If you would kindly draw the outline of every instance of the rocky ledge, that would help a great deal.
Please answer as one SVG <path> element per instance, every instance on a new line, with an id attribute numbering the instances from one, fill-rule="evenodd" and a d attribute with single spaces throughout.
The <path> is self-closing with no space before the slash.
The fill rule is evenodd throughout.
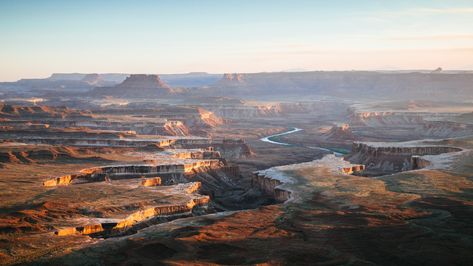
<path id="1" fill-rule="evenodd" d="M 369 172 L 380 174 L 386 174 L 403 171 L 414 170 L 426 167 L 433 168 L 446 168 L 447 162 L 452 160 L 456 156 L 465 151 L 464 149 L 458 147 L 432 144 L 425 141 L 410 141 L 408 142 L 355 142 L 353 144 L 351 154 L 346 157 L 350 162 L 364 164 Z"/>
<path id="2" fill-rule="evenodd" d="M 276 201 L 281 202 L 300 201 L 304 197 L 302 181 L 294 177 L 293 172 L 311 168 L 317 168 L 326 170 L 329 175 L 350 175 L 354 173 L 362 172 L 364 169 L 364 165 L 352 164 L 344 159 L 331 154 L 325 156 L 321 159 L 308 162 L 274 167 L 264 170 L 255 172 L 252 181 L 254 186 L 258 186 L 262 191 L 269 195 L 272 195 Z"/>

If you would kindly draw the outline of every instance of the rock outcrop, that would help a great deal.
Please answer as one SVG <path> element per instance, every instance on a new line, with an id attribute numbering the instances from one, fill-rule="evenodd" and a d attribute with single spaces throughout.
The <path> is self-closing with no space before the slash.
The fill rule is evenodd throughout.
<path id="1" fill-rule="evenodd" d="M 468 124 L 450 121 L 452 116 L 450 113 L 426 112 L 421 111 L 417 112 L 401 111 L 378 111 L 356 110 L 356 108 L 348 108 L 348 114 L 351 124 L 356 127 L 370 127 L 374 131 L 382 129 L 390 130 L 394 129 L 397 132 L 403 132 L 409 139 L 422 138 L 447 138 L 469 136 L 473 130 L 473 126 Z M 402 105 L 401 108 L 411 108 Z M 414 105 L 412 103 L 408 105 Z M 423 108 L 428 108 L 428 106 Z"/>
<path id="2" fill-rule="evenodd" d="M 227 84 L 237 83 L 243 83 L 244 81 L 244 75 L 239 73 L 225 73 L 223 76 L 222 80 L 219 82 Z"/>
<path id="3" fill-rule="evenodd" d="M 83 161 L 92 160 L 108 161 L 100 156 L 100 151 L 97 152 L 95 149 L 67 147 L 57 146 L 59 147 L 21 147 L 25 145 L 13 142 L 9 148 L 9 146 L 3 147 L 0 151 L 0 169 L 3 165 L 10 164 L 39 164 L 57 162 L 78 161 L 85 160 Z M 8 141 L 2 144 L 9 145 Z M 21 146 L 14 146 L 19 145 Z"/>
<path id="4" fill-rule="evenodd" d="M 220 160 L 213 159 L 209 160 L 201 160 L 190 163 L 172 164 L 144 164 L 122 165 L 116 165 L 88 168 L 80 170 L 79 173 L 60 176 L 43 181 L 43 186 L 49 186 L 47 187 L 62 185 L 70 185 L 74 180 L 79 179 L 90 182 L 103 181 L 107 178 L 111 178 L 112 177 L 117 179 L 130 178 L 136 178 L 144 176 L 150 176 L 176 174 L 183 175 L 213 169 L 221 169 L 225 164 Z"/>
<path id="5" fill-rule="evenodd" d="M 176 136 L 188 136 L 189 134 L 189 128 L 180 121 L 172 120 L 173 121 L 169 121 L 165 122 L 163 126 L 164 130 L 167 134 L 167 135 Z"/>
<path id="6" fill-rule="evenodd" d="M 378 174 L 385 174 L 422 168 L 430 164 L 421 157 L 428 155 L 438 155 L 448 153 L 460 152 L 462 149 L 455 147 L 430 145 L 414 142 L 387 143 L 365 142 L 354 142 L 352 148 L 351 154 L 346 157 L 350 162 L 364 164 L 371 173 Z"/>
<path id="7" fill-rule="evenodd" d="M 172 157 L 182 159 L 215 159 L 222 158 L 220 152 L 214 150 L 214 147 L 209 147 L 205 149 L 177 149 L 166 151 L 171 154 Z"/>
<path id="8" fill-rule="evenodd" d="M 279 105 L 271 104 L 247 105 L 249 104 L 236 104 L 234 105 L 210 105 L 206 107 L 216 114 L 225 118 L 234 119 L 244 118 L 251 117 L 273 117 L 281 115 L 281 110 Z"/>
<path id="9" fill-rule="evenodd" d="M 1 104 L 0 102 L 0 118 L 5 121 L 8 121 L 14 119 L 19 119 L 23 120 L 28 119 L 33 119 L 37 120 L 42 119 L 59 119 L 72 118 L 76 119 L 89 120 L 93 118 L 90 112 L 77 110 L 68 108 L 63 106 L 47 106 L 43 105 L 35 106 L 25 106 L 21 105 Z"/>
<path id="10" fill-rule="evenodd" d="M 326 140 L 331 141 L 335 140 L 338 141 L 342 140 L 343 141 L 351 141 L 355 140 L 355 137 L 353 133 L 349 124 L 339 124 L 332 126 L 328 131 L 323 134 L 323 136 Z"/>
<path id="11" fill-rule="evenodd" d="M 50 187 L 52 187 L 62 185 L 68 185 L 72 182 L 73 178 L 77 178 L 76 177 L 75 175 L 65 175 L 59 177 L 47 180 L 43 182 L 43 186 Z"/>
<path id="12" fill-rule="evenodd" d="M 313 114 L 318 116 L 331 115 L 337 114 L 344 115 L 344 108 L 346 108 L 345 104 L 343 103 L 325 101 L 311 102 L 262 102 L 240 101 L 241 102 L 222 103 L 216 102 L 208 103 L 204 103 L 203 106 L 217 115 L 229 119 L 238 119 L 250 117 L 274 117 L 285 116 L 295 114 Z"/>
<path id="13" fill-rule="evenodd" d="M 116 86 L 118 88 L 141 89 L 162 89 L 166 91 L 166 92 L 170 92 L 171 91 L 168 85 L 162 81 L 158 75 L 135 74 L 133 74 L 128 77 L 121 83 Z"/>
<path id="14" fill-rule="evenodd" d="M 214 113 L 203 108 L 199 108 L 197 109 L 199 117 L 195 121 L 189 121 L 189 124 L 199 126 L 199 124 L 201 124 L 208 127 L 214 127 L 220 125 L 224 123 L 224 120 L 220 117 L 214 114 Z"/>
<path id="15" fill-rule="evenodd" d="M 211 199 L 207 196 L 201 196 L 198 198 L 194 198 L 190 200 L 185 204 L 167 205 L 148 208 L 134 213 L 130 215 L 116 224 L 112 229 L 122 229 L 130 227 L 138 223 L 157 216 L 166 215 L 171 215 L 181 213 L 190 212 L 196 206 L 207 204 Z"/>
<path id="16" fill-rule="evenodd" d="M 91 93 L 95 95 L 107 96 L 111 96 L 121 98 L 141 98 L 160 97 L 168 95 L 174 92 L 172 89 L 160 79 L 158 75 L 133 74 L 128 77 L 121 83 L 117 85 L 112 87 L 107 87 L 97 88 Z"/>
<path id="17" fill-rule="evenodd" d="M 280 185 L 284 183 L 277 179 L 273 179 L 271 176 L 267 176 L 261 173 L 256 173 L 255 172 L 253 177 L 252 182 L 254 186 L 258 186 L 264 193 L 271 196 L 278 202 L 284 202 L 288 200 L 289 200 L 291 193 L 290 191 L 280 188 L 277 187 Z"/>
<path id="18" fill-rule="evenodd" d="M 362 126 L 378 127 L 382 126 L 393 127 L 397 127 L 401 125 L 420 125 L 424 123 L 424 120 L 422 115 L 415 113 L 412 114 L 403 112 L 383 111 L 357 111 L 350 108 L 348 111 L 350 120 L 353 125 Z"/>
<path id="19" fill-rule="evenodd" d="M 141 185 L 144 186 L 149 187 L 153 186 L 157 186 L 161 185 L 161 178 L 159 177 L 155 177 L 153 178 L 147 178 L 142 180 Z"/>
<path id="20" fill-rule="evenodd" d="M 352 175 L 353 174 L 358 174 L 362 173 L 365 169 L 365 165 L 353 165 L 351 166 L 345 167 L 341 167 L 341 172 L 344 174 Z"/>
<path id="21" fill-rule="evenodd" d="M 306 191 L 301 191 L 301 186 L 304 187 L 304 185 L 298 184 L 293 177 L 293 172 L 305 169 L 311 169 L 315 168 L 321 170 L 324 174 L 329 175 L 345 176 L 346 175 L 359 174 L 365 170 L 364 165 L 354 164 L 332 154 L 330 154 L 325 156 L 321 159 L 303 163 L 279 166 L 260 171 L 254 172 L 252 183 L 254 186 L 258 187 L 266 194 L 272 196 L 277 202 L 299 201 L 310 193 Z"/>
<path id="22" fill-rule="evenodd" d="M 180 204 L 173 204 L 156 206 L 142 209 L 129 215 L 123 219 L 106 219 L 109 221 L 87 224 L 82 226 L 61 228 L 54 232 L 59 236 L 64 236 L 78 234 L 89 235 L 99 233 L 106 233 L 111 234 L 125 230 L 135 225 L 150 219 L 161 216 L 167 216 L 187 213 L 191 212 L 194 207 L 208 204 L 211 199 L 207 196 L 198 196 L 200 197 L 193 198 L 186 203 Z"/>

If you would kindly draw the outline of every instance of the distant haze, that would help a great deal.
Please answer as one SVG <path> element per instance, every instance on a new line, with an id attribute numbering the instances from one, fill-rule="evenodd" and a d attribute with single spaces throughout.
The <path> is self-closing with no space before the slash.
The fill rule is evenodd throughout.
<path id="1" fill-rule="evenodd" d="M 112 73 L 179 73 L 202 71 L 214 73 L 310 70 L 437 69 L 471 69 L 473 60 L 473 2 L 456 0 L 446 1 L 387 1 L 371 0 L 349 1 L 268 1 L 84 1 L 0 1 L 0 81 L 11 81 L 23 78 L 47 77 L 54 72 Z"/>

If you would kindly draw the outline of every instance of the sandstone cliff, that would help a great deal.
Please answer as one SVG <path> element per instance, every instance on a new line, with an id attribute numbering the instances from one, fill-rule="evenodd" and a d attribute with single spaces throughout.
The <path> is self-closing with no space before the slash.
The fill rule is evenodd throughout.
<path id="1" fill-rule="evenodd" d="M 387 174 L 402 171 L 406 171 L 420 168 L 429 164 L 422 159 L 422 156 L 431 155 L 438 155 L 446 153 L 453 153 L 462 151 L 462 149 L 456 147 L 429 145 L 418 142 L 390 143 L 369 143 L 355 142 L 353 144 L 351 154 L 346 157 L 349 161 L 366 165 L 367 169 L 374 174 Z"/>
<path id="2" fill-rule="evenodd" d="M 355 140 L 355 137 L 353 133 L 349 124 L 337 124 L 333 126 L 327 131 L 328 132 L 323 133 L 323 137 L 327 140 L 329 141 L 336 140 L 341 141 L 339 140 L 346 141 L 351 141 Z"/>
<path id="3" fill-rule="evenodd" d="M 71 118 L 88 120 L 92 118 L 91 112 L 86 111 L 81 111 L 73 109 L 68 108 L 63 106 L 47 106 L 43 105 L 35 106 L 25 106 L 5 104 L 0 104 L 0 117 L 7 121 L 11 119 L 49 119 L 54 118 L 58 119 Z"/>
<path id="4" fill-rule="evenodd" d="M 158 75 L 133 74 L 128 77 L 121 83 L 115 86 L 111 87 L 103 87 L 94 89 L 92 92 L 93 95 L 107 96 L 111 96 L 121 98 L 141 98 L 160 97 L 168 95 L 174 92 L 167 84 L 162 81 Z"/>
<path id="5" fill-rule="evenodd" d="M 149 207 L 140 210 L 130 214 L 126 217 L 122 219 L 109 219 L 105 222 L 95 222 L 81 226 L 60 228 L 54 233 L 59 236 L 65 236 L 77 234 L 89 235 L 98 233 L 107 234 L 119 233 L 119 232 L 130 228 L 138 224 L 159 216 L 169 216 L 192 212 L 194 207 L 208 204 L 211 199 L 207 196 L 196 196 L 185 203 L 164 205 Z"/>

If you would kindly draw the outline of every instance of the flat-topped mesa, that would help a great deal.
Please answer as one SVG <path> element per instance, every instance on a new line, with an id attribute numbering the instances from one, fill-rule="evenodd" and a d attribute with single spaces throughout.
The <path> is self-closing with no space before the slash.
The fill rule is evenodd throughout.
<path id="1" fill-rule="evenodd" d="M 105 222 L 94 222 L 83 226 L 62 228 L 59 229 L 54 233 L 59 236 L 64 236 L 77 234 L 90 235 L 98 233 L 102 234 L 107 233 L 113 234 L 130 228 L 138 224 L 160 216 L 177 216 L 192 212 L 194 207 L 207 205 L 210 201 L 210 197 L 205 195 L 193 198 L 186 202 L 176 204 L 172 204 L 149 207 L 140 210 L 130 214 L 126 217 L 122 219 L 109 219 Z"/>
<path id="2" fill-rule="evenodd" d="M 18 129 L 24 130 L 29 129 L 42 129 L 53 128 L 62 129 L 66 128 L 70 131 L 79 129 L 88 128 L 88 132 L 119 132 L 123 134 L 128 135 L 134 131 L 133 135 L 139 134 L 142 135 L 152 135 L 175 136 L 190 136 L 189 128 L 182 121 L 173 119 L 172 120 L 164 119 L 150 123 L 146 123 L 138 121 L 132 121 L 128 122 L 108 120 L 81 121 L 73 120 L 68 119 L 68 120 L 43 121 L 25 122 L 20 120 L 0 121 L 0 127 L 7 126 L 9 130 Z"/>
<path id="3" fill-rule="evenodd" d="M 158 75 L 153 74 L 149 75 L 145 74 L 133 74 L 128 77 L 121 83 L 114 87 L 134 88 L 139 89 L 162 89 L 168 91 L 166 92 L 171 92 L 170 88 L 166 83 L 162 81 Z"/>
<path id="4" fill-rule="evenodd" d="M 373 174 L 384 174 L 419 169 L 431 165 L 424 157 L 429 155 L 431 160 L 435 156 L 443 154 L 460 152 L 463 150 L 457 147 L 429 145 L 419 142 L 382 143 L 362 142 L 354 142 L 352 148 L 351 154 L 347 156 L 347 159 L 355 163 L 361 163 L 367 165 L 367 170 Z"/>
<path id="5" fill-rule="evenodd" d="M 130 178 L 136 178 L 144 176 L 169 175 L 189 175 L 210 170 L 223 168 L 225 165 L 220 159 L 209 159 L 207 160 L 202 160 L 190 163 L 172 164 L 144 164 L 122 165 L 117 165 L 97 167 L 87 168 L 82 170 L 76 174 L 66 175 L 46 180 L 43 182 L 43 186 L 49 187 L 53 187 L 61 185 L 68 185 L 74 182 L 74 180 L 79 179 L 91 182 L 103 181 L 107 178 L 123 179 Z"/>
<path id="6" fill-rule="evenodd" d="M 133 74 L 128 77 L 121 83 L 115 86 L 111 87 L 101 87 L 94 89 L 92 93 L 95 94 L 105 96 L 123 97 L 130 98 L 145 98 L 163 96 L 170 94 L 174 92 L 169 86 L 160 79 L 158 75 L 137 74 Z"/>
<path id="7" fill-rule="evenodd" d="M 198 139 L 194 141 L 191 138 L 187 141 L 177 141 L 171 144 L 174 148 L 195 149 L 197 148 L 202 149 L 206 149 L 210 146 L 214 147 L 214 151 L 220 152 L 220 156 L 227 159 L 232 158 L 236 158 L 249 157 L 254 154 L 249 145 L 242 139 L 213 139 L 208 142 L 199 141 Z"/>
<path id="8" fill-rule="evenodd" d="M 225 73 L 223 76 L 223 80 L 224 82 L 241 83 L 244 81 L 244 77 L 243 74 L 237 73 Z"/>
<path id="9" fill-rule="evenodd" d="M 423 144 L 415 145 L 403 145 L 403 143 L 384 143 L 354 142 L 352 148 L 352 152 L 358 152 L 362 151 L 369 154 L 378 155 L 435 155 L 445 153 L 461 151 L 461 149 L 456 147 L 446 146 L 427 145 Z"/>
<path id="10" fill-rule="evenodd" d="M 215 150 L 214 147 L 211 147 L 211 146 L 206 149 L 176 149 L 167 151 L 173 158 L 184 159 L 217 159 L 222 158 L 220 152 Z"/>
<path id="11" fill-rule="evenodd" d="M 36 106 L 18 105 L 6 104 L 0 103 L 0 118 L 3 122 L 11 120 L 20 120 L 22 121 L 30 119 L 37 121 L 41 121 L 58 120 L 67 118 L 71 118 L 89 121 L 92 119 L 92 114 L 88 111 L 79 110 L 73 109 L 63 106 L 54 106 L 40 105 Z"/>
<path id="12" fill-rule="evenodd" d="M 14 140 L 19 142 L 31 144 L 43 144 L 56 145 L 77 146 L 110 147 L 145 147 L 150 145 L 154 145 L 161 148 L 169 147 L 173 145 L 190 147 L 191 148 L 204 146 L 206 147 L 212 144 L 211 140 L 207 138 L 194 137 L 182 138 L 158 138 L 154 139 L 138 138 L 75 138 L 71 137 L 67 138 L 57 138 L 56 136 L 50 137 L 42 137 L 26 136 L 28 137 L 14 138 L 10 138 L 10 140 Z M 133 131 L 126 134 L 132 135 Z M 121 136 L 126 133 L 120 132 Z"/>
<path id="13" fill-rule="evenodd" d="M 243 85 L 238 79 L 238 74 L 227 74 L 217 85 L 215 90 L 220 96 L 241 95 L 247 96 L 277 95 L 284 96 L 288 95 L 295 96 L 305 95 L 330 96 L 338 97 L 342 96 L 357 97 L 366 97 L 382 99 L 410 100 L 414 99 L 433 100 L 443 97 L 447 99 L 464 99 L 472 96 L 472 87 L 473 75 L 469 73 L 433 74 L 417 72 L 401 73 L 387 73 L 371 71 L 312 71 L 308 72 L 275 72 L 245 73 L 243 77 Z M 225 89 L 226 84 L 230 90 Z"/>
<path id="14" fill-rule="evenodd" d="M 210 196 L 201 196 L 194 198 L 185 203 L 177 204 L 171 204 L 162 206 L 152 207 L 136 212 L 128 216 L 124 219 L 118 222 L 114 228 L 115 230 L 127 228 L 132 226 L 140 222 L 147 220 L 156 216 L 171 215 L 179 214 L 189 212 L 191 212 L 194 207 L 208 204 L 210 200 Z"/>

